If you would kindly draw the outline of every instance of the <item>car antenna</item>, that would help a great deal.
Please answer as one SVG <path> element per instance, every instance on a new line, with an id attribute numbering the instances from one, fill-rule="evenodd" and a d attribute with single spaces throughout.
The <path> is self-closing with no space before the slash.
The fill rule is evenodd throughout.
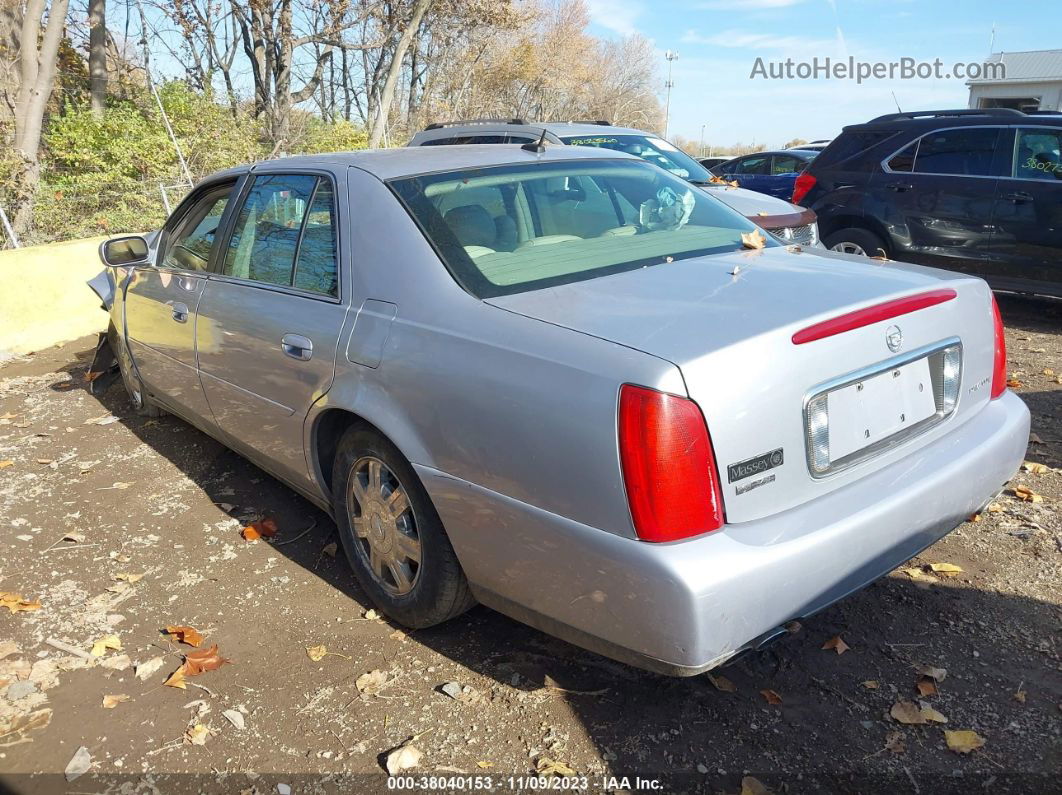
<path id="1" fill-rule="evenodd" d="M 543 128 L 539 140 L 535 142 L 528 142 L 522 145 L 520 149 L 539 154 L 545 152 L 546 148 L 545 145 L 546 129 Z"/>
<path id="2" fill-rule="evenodd" d="M 892 91 L 891 93 L 897 108 L 898 113 L 902 113 L 902 111 L 900 107 L 900 105 L 896 96 L 895 91 Z"/>

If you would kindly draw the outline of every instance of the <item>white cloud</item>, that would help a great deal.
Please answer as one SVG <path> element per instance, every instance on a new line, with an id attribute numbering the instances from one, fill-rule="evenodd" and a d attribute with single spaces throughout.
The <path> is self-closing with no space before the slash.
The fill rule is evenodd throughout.
<path id="1" fill-rule="evenodd" d="M 829 39 L 811 39 L 805 36 L 796 36 L 780 35 L 743 30 L 728 30 L 704 36 L 695 30 L 687 30 L 680 40 L 685 43 L 738 49 L 769 50 L 806 53 L 833 49 L 837 42 Z"/>
<path id="2" fill-rule="evenodd" d="M 711 0 L 697 4 L 697 8 L 711 10 L 721 10 L 744 11 L 763 9 L 774 9 L 792 6 L 804 2 L 804 0 Z"/>
<path id="3" fill-rule="evenodd" d="M 604 28 L 623 36 L 629 36 L 640 32 L 637 26 L 637 20 L 643 13 L 645 9 L 640 0 L 589 0 L 587 4 L 590 17 L 592 22 Z"/>

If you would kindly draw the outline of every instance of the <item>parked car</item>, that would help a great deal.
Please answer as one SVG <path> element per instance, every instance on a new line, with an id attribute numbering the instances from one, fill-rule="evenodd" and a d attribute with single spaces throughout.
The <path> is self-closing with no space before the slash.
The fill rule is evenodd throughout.
<path id="1" fill-rule="evenodd" d="M 706 169 L 710 172 L 714 173 L 713 169 L 718 166 L 730 160 L 732 158 L 728 157 L 707 157 L 698 159 L 698 162 Z"/>
<path id="2" fill-rule="evenodd" d="M 846 129 L 797 180 L 793 200 L 816 210 L 827 247 L 850 253 L 883 254 L 896 259 L 966 272 L 985 278 L 993 288 L 1062 297 L 1062 114 L 1026 114 L 1010 109 L 981 109 L 889 114 Z"/>
<path id="3" fill-rule="evenodd" d="M 240 453 L 334 516 L 354 577 L 381 611 L 404 626 L 425 627 L 453 618 L 477 601 L 596 652 L 667 674 L 692 675 L 777 636 L 787 622 L 808 616 L 894 568 L 948 532 L 995 495 L 1023 461 L 1030 419 L 1023 402 L 1007 390 L 1003 326 L 983 280 L 897 263 L 868 268 L 862 259 L 765 240 L 762 249 L 745 246 L 754 224 L 683 180 L 628 154 L 582 147 L 526 145 L 402 149 L 286 158 L 220 172 L 197 185 L 165 224 L 154 259 L 140 236 L 111 239 L 100 245 L 107 276 L 95 283 L 112 321 L 106 344 L 139 413 L 173 412 Z"/>
<path id="4" fill-rule="evenodd" d="M 432 124 L 412 138 L 408 146 L 523 143 L 544 139 L 548 143 L 585 146 L 634 154 L 702 188 L 784 242 L 809 246 L 821 245 L 814 213 L 788 202 L 790 191 L 778 201 L 753 192 L 713 182 L 716 176 L 676 146 L 649 133 L 636 129 L 613 126 L 607 121 L 581 122 L 529 122 L 519 119 L 475 119 Z"/>
<path id="5" fill-rule="evenodd" d="M 819 139 L 810 142 L 791 147 L 787 147 L 787 149 L 798 149 L 808 151 L 812 151 L 821 152 L 831 143 L 831 139 Z"/>
<path id="6" fill-rule="evenodd" d="M 743 188 L 779 198 L 788 198 L 792 196 L 795 183 L 797 178 L 817 156 L 817 152 L 795 149 L 790 150 L 769 151 L 736 157 L 716 167 L 712 172 L 726 179 L 736 181 Z"/>

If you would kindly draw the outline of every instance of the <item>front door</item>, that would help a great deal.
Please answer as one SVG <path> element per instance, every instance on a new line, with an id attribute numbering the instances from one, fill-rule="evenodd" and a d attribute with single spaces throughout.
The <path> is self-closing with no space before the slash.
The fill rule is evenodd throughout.
<path id="1" fill-rule="evenodd" d="M 996 258 L 987 274 L 992 283 L 1005 288 L 1020 288 L 1057 294 L 1062 290 L 1062 127 L 1028 127 L 1014 130 L 1013 162 L 1007 176 L 998 181 L 995 199 L 995 217 L 996 233 L 992 243 Z"/>
<path id="2" fill-rule="evenodd" d="M 219 238 L 218 234 L 236 182 L 227 182 L 205 188 L 191 195 L 173 215 L 164 228 L 155 264 L 136 267 L 129 281 L 125 297 L 125 319 L 127 340 L 138 373 L 148 393 L 164 406 L 201 426 L 213 425 L 197 372 L 195 351 L 196 309 L 204 288 L 209 264 Z"/>
<path id="3" fill-rule="evenodd" d="M 726 176 L 737 181 L 740 187 L 759 192 L 765 192 L 770 172 L 770 155 L 764 154 L 747 156 L 733 163 Z"/>
<path id="4" fill-rule="evenodd" d="M 870 180 L 865 201 L 868 213 L 880 219 L 902 245 L 896 257 L 921 264 L 981 274 L 990 255 L 996 173 L 997 143 L 1004 129 L 997 127 L 964 127 L 932 132 L 913 142 L 892 157 Z"/>
<path id="5" fill-rule="evenodd" d="M 303 422 L 312 403 L 327 391 L 333 379 L 336 348 L 347 307 L 340 291 L 337 197 L 345 195 L 327 174 L 258 173 L 253 176 L 199 303 L 198 360 L 205 395 L 220 428 L 238 450 L 294 484 L 306 483 L 308 476 L 304 453 Z"/>

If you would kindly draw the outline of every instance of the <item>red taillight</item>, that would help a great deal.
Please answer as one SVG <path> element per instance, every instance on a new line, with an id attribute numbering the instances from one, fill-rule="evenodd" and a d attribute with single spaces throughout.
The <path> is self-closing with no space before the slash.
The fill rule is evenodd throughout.
<path id="1" fill-rule="evenodd" d="M 629 506 L 636 531 L 641 540 L 659 542 L 677 540 L 719 529 L 724 521 L 719 476 L 706 424 L 700 409 L 693 401 L 642 387 L 624 384 L 620 391 L 618 426 L 620 457 Z"/>
<path id="2" fill-rule="evenodd" d="M 999 309 L 994 294 L 991 298 L 994 325 L 994 357 L 991 398 L 995 399 L 1001 396 L 1007 388 L 1007 363 L 1004 327 Z"/>
<path id="3" fill-rule="evenodd" d="M 800 345 L 870 325 L 875 323 L 952 300 L 957 296 L 956 290 L 944 288 L 889 301 L 852 312 L 821 322 L 796 332 L 792 337 L 793 344 Z"/>
<path id="4" fill-rule="evenodd" d="M 805 172 L 798 175 L 794 184 L 794 188 L 791 201 L 796 204 L 799 204 L 816 184 L 817 179 L 812 175 Z"/>

